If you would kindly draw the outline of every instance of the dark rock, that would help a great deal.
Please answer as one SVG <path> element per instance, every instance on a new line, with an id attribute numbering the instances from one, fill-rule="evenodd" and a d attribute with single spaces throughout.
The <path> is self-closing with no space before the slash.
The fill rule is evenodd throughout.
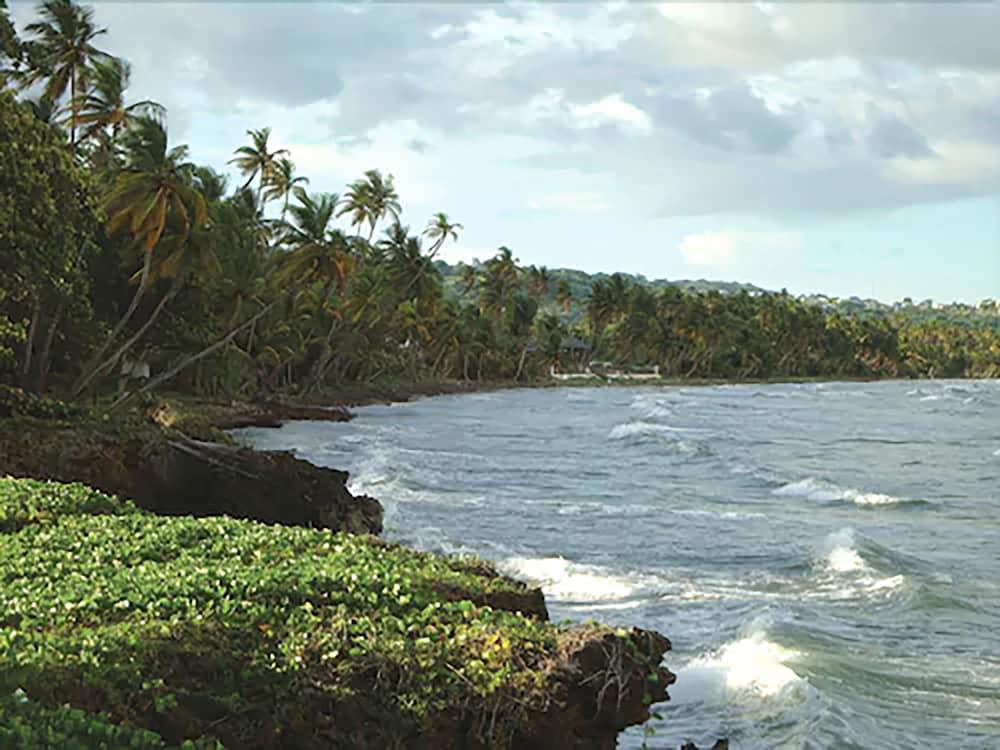
<path id="1" fill-rule="evenodd" d="M 458 601 L 467 600 L 481 606 L 488 606 L 494 609 L 520 613 L 544 621 L 548 621 L 548 613 L 543 592 L 538 588 L 532 588 L 525 586 L 522 591 L 502 590 L 487 592 L 471 592 L 456 586 L 443 582 L 438 582 L 434 587 L 435 592 L 448 601 Z"/>
<path id="2" fill-rule="evenodd" d="M 382 528 L 383 509 L 372 497 L 354 497 L 346 488 L 348 473 L 312 465 L 285 452 L 261 452 L 193 440 L 176 433 L 168 433 L 151 425 L 121 434 L 97 429 L 42 427 L 34 429 L 0 430 L 0 474 L 84 483 L 108 493 L 135 500 L 141 507 L 160 514 L 205 516 L 226 515 L 269 523 L 318 527 L 352 532 L 378 534 Z"/>
<path id="3" fill-rule="evenodd" d="M 278 402 L 262 402 L 252 404 L 234 403 L 226 407 L 214 410 L 213 423 L 220 429 L 235 429 L 245 427 L 263 427 L 270 428 L 279 427 L 287 421 L 331 421 L 338 422 L 349 421 L 353 416 L 344 406 L 329 406 L 331 407 L 286 404 Z"/>
<path id="4" fill-rule="evenodd" d="M 637 629 L 631 631 L 632 641 L 638 645 L 634 651 L 624 648 L 622 640 L 607 630 L 580 628 L 566 632 L 562 645 L 563 659 L 559 667 L 560 679 L 548 711 L 532 717 L 528 723 L 530 730 L 517 738 L 513 746 L 527 750 L 613 750 L 617 745 L 617 735 L 629 726 L 642 724 L 650 718 L 650 704 L 670 699 L 666 688 L 677 680 L 675 675 L 660 664 L 664 655 L 671 647 L 669 640 L 656 632 Z"/>

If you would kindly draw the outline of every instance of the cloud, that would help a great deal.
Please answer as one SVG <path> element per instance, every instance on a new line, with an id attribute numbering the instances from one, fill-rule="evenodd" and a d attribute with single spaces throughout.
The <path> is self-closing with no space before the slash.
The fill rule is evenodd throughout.
<path id="1" fill-rule="evenodd" d="M 802 249 L 802 235 L 794 232 L 750 232 L 708 231 L 684 237 L 680 244 L 680 252 L 686 262 L 692 265 L 711 267 L 717 269 L 727 269 L 753 261 L 774 262 L 780 257 Z"/>
<path id="2" fill-rule="evenodd" d="M 1000 176 L 1000 49 L 995 40 L 1000 4 L 853 4 L 797 3 L 534 4 L 518 2 L 501 6 L 462 4 L 247 4 L 99 3 L 97 21 L 110 28 L 101 45 L 134 62 L 134 98 L 155 98 L 169 107 L 172 140 L 187 140 L 198 157 L 225 160 L 249 127 L 271 125 L 308 175 L 346 181 L 373 165 L 393 170 L 421 201 L 476 202 L 497 215 L 527 210 L 525 184 L 543 212 L 558 208 L 547 196 L 597 194 L 600 204 L 630 220 L 743 212 L 785 221 L 806 215 L 826 217 L 997 193 Z M 21 28 L 35 10 L 15 3 L 12 11 Z"/>
<path id="3" fill-rule="evenodd" d="M 573 115 L 581 127 L 588 128 L 595 127 L 609 123 L 618 123 L 631 126 L 641 131 L 649 131 L 652 127 L 650 118 L 644 111 L 626 101 L 621 93 L 615 93 L 585 105 L 573 106 L 571 110 Z"/>

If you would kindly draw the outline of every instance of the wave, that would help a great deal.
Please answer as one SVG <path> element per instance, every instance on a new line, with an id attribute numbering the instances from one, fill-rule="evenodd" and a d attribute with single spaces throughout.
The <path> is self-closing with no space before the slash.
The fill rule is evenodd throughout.
<path id="1" fill-rule="evenodd" d="M 651 420 L 669 418 L 675 415 L 674 411 L 668 407 L 661 405 L 657 405 L 648 410 L 644 419 Z"/>
<path id="2" fill-rule="evenodd" d="M 855 548 L 854 533 L 852 529 L 842 529 L 829 535 L 824 542 L 825 549 L 822 559 L 826 566 L 832 571 L 840 573 L 862 570 L 866 568 L 865 562 Z"/>
<path id="3" fill-rule="evenodd" d="M 871 554 L 876 564 L 889 564 L 891 553 L 887 550 L 879 556 L 880 547 L 866 540 L 858 541 L 853 528 L 844 528 L 828 535 L 821 545 L 813 565 L 819 574 L 818 586 L 809 596 L 828 596 L 832 594 L 837 598 L 853 598 L 867 595 L 892 592 L 905 584 L 906 578 L 902 574 L 882 575 L 865 560 L 864 554 Z"/>
<path id="4" fill-rule="evenodd" d="M 667 450 L 685 457 L 704 457 L 712 455 L 713 450 L 710 444 L 702 437 L 710 431 L 698 428 L 677 427 L 671 425 L 640 420 L 623 423 L 612 428 L 607 437 L 611 440 L 623 442 L 627 445 L 638 445 L 653 443 L 663 446 Z M 692 433 L 698 436 L 693 438 Z"/>
<path id="5" fill-rule="evenodd" d="M 883 493 L 867 492 L 841 487 L 831 482 L 812 477 L 785 484 L 773 490 L 772 494 L 776 496 L 795 497 L 802 497 L 810 500 L 822 502 L 845 501 L 853 502 L 856 506 L 890 506 L 906 504 L 926 504 L 926 500 L 899 497 Z"/>
<path id="6" fill-rule="evenodd" d="M 773 699 L 781 695 L 807 689 L 808 683 L 787 664 L 801 656 L 799 652 L 784 647 L 768 639 L 766 632 L 754 624 L 746 635 L 726 643 L 716 650 L 697 657 L 678 670 L 678 680 L 670 689 L 672 704 L 699 703 L 727 703 L 736 698 Z"/>
<path id="7" fill-rule="evenodd" d="M 541 587 L 547 598 L 563 602 L 602 602 L 626 600 L 648 591 L 655 586 L 656 581 L 647 576 L 635 575 L 630 576 L 620 575 L 598 566 L 575 563 L 562 557 L 531 558 L 527 557 L 510 557 L 498 563 L 498 569 L 507 575 Z"/>
<path id="8" fill-rule="evenodd" d="M 674 433 L 702 433 L 706 430 L 695 428 L 676 427 L 671 425 L 643 420 L 623 423 L 615 426 L 610 432 L 608 438 L 614 440 L 626 440 L 631 438 L 660 435 Z"/>

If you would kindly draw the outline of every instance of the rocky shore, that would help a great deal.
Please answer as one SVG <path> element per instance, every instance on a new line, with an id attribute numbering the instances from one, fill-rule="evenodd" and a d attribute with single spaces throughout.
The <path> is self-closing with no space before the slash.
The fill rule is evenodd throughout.
<path id="1" fill-rule="evenodd" d="M 100 421 L 48 422 L 37 420 L 0 421 L 0 475 L 81 483 L 115 496 L 133 499 L 140 510 L 161 516 L 206 518 L 224 516 L 286 527 L 304 527 L 365 535 L 369 545 L 387 559 L 397 555 L 435 559 L 380 540 L 382 506 L 374 499 L 349 493 L 346 473 L 314 466 L 287 453 L 250 451 L 220 440 L 216 429 L 250 425 L 271 427 L 288 419 L 351 419 L 345 404 L 405 400 L 424 393 L 388 391 L 347 396 L 332 408 L 273 403 L 200 406 L 160 404 L 146 411 L 144 418 L 113 426 Z M 671 643 L 659 633 L 637 630 L 622 632 L 596 626 L 566 628 L 549 625 L 543 592 L 503 577 L 484 561 L 461 562 L 462 579 L 430 576 L 420 595 L 437 606 L 474 607 L 474 611 L 507 613 L 520 619 L 496 636 L 512 650 L 504 678 L 492 686 L 503 693 L 530 673 L 536 687 L 492 717 L 507 723 L 501 733 L 483 732 L 483 713 L 457 708 L 481 705 L 482 689 L 468 685 L 468 695 L 453 694 L 456 710 L 440 711 L 417 731 L 407 723 L 407 746 L 445 749 L 505 747 L 578 750 L 615 748 L 618 732 L 650 719 L 650 704 L 666 700 L 674 675 L 660 664 Z M 330 714 L 320 709 L 314 724 L 271 726 L 268 735 L 248 743 L 243 727 L 229 737 L 224 726 L 212 733 L 220 717 L 180 703 L 175 718 L 149 725 L 130 713 L 117 719 L 156 731 L 167 742 L 179 742 L 208 734 L 232 746 L 268 748 L 293 747 L 384 747 L 383 722 L 362 705 L 365 689 L 380 691 L 370 685 Z M 521 622 L 538 622 L 546 646 L 535 652 Z M 208 705 L 222 700 L 211 683 L 199 686 Z M 353 705 L 361 719 L 344 724 L 344 706 Z M 0 617 L 0 642 L 7 623 Z M 315 745 L 318 734 L 327 739 Z M 105 707 L 80 705 L 91 710 Z"/>

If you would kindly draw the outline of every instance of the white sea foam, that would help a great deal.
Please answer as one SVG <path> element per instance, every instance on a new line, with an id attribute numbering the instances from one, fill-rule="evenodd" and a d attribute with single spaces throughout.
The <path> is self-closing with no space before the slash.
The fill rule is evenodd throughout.
<path id="1" fill-rule="evenodd" d="M 852 530 L 846 529 L 832 534 L 827 538 L 825 555 L 823 559 L 826 566 L 832 571 L 839 573 L 844 573 L 858 571 L 865 569 L 866 565 L 863 559 L 854 547 L 854 538 Z"/>
<path id="2" fill-rule="evenodd" d="M 641 420 L 623 423 L 616 426 L 609 432 L 609 439 L 616 440 L 623 440 L 632 438 L 673 433 L 703 433 L 707 431 L 698 428 L 682 427 Z"/>
<path id="3" fill-rule="evenodd" d="M 638 421 L 620 424 L 614 427 L 609 434 L 609 439 L 614 440 L 625 440 L 666 433 L 670 431 L 669 426 L 643 421 Z"/>
<path id="4" fill-rule="evenodd" d="M 666 406 L 660 405 L 656 405 L 649 410 L 645 415 L 645 419 L 659 419 L 668 418 L 674 416 L 674 411 Z"/>
<path id="5" fill-rule="evenodd" d="M 780 496 L 801 497 L 820 502 L 842 500 L 852 502 L 859 506 L 870 506 L 893 505 L 912 501 L 908 499 L 882 493 L 864 492 L 858 490 L 843 488 L 830 482 L 815 478 L 809 478 L 786 484 L 772 491 L 773 495 Z"/>
<path id="6" fill-rule="evenodd" d="M 993 452 L 993 456 L 1000 457 L 1000 448 L 999 448 Z"/>
<path id="7" fill-rule="evenodd" d="M 769 640 L 763 631 L 757 630 L 743 637 L 725 644 L 717 650 L 694 659 L 679 670 L 677 682 L 670 689 L 672 703 L 723 703 L 741 696 L 745 698 L 770 699 L 796 687 L 803 687 L 807 684 L 787 664 L 801 654 Z"/>
<path id="8" fill-rule="evenodd" d="M 813 597 L 846 599 L 875 594 L 886 594 L 906 584 L 904 575 L 879 576 L 876 570 L 872 569 L 858 550 L 854 530 L 849 528 L 845 528 L 828 535 L 821 546 L 816 562 L 816 566 L 820 573 L 816 588 L 806 596 Z"/>
<path id="9" fill-rule="evenodd" d="M 642 578 L 619 576 L 597 566 L 577 564 L 561 557 L 532 558 L 522 557 L 513 557 L 502 561 L 498 566 L 501 571 L 513 577 L 541 587 L 546 595 L 554 600 L 584 602 L 594 602 L 620 600 L 629 597 L 646 587 Z"/>
<path id="10" fill-rule="evenodd" d="M 845 499 L 844 490 L 831 483 L 814 478 L 808 478 L 784 485 L 774 490 L 771 494 L 779 496 L 804 497 L 811 500 L 826 501 Z"/>

